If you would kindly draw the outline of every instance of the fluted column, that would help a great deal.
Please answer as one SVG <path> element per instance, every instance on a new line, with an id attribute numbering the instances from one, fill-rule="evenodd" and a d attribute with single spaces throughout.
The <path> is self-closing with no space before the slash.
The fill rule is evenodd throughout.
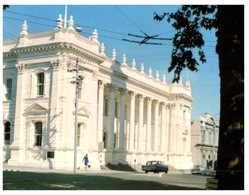
<path id="1" fill-rule="evenodd" d="M 176 131 L 175 133 L 176 127 L 176 123 L 175 125 L 176 117 L 176 113 L 175 104 L 170 104 L 170 121 L 169 128 L 170 130 L 169 135 L 170 133 L 169 138 L 169 153 L 171 154 L 175 154 L 176 150 Z"/>
<path id="2" fill-rule="evenodd" d="M 25 84 L 24 86 L 23 72 L 25 69 L 25 65 L 23 64 L 16 64 L 16 67 L 18 72 L 17 76 L 17 80 L 16 95 L 15 93 L 16 99 L 15 115 L 14 128 L 14 137 L 13 144 L 11 145 L 17 146 L 21 145 L 22 141 L 22 131 L 20 130 L 24 129 L 23 127 L 24 123 L 23 118 L 24 120 L 23 113 L 23 107 L 24 91 Z"/>
<path id="3" fill-rule="evenodd" d="M 166 122 L 165 127 L 166 125 L 165 130 L 165 145 L 164 143 L 165 147 L 165 152 L 168 153 L 169 151 L 169 106 L 168 104 L 165 106 L 166 108 L 165 112 L 166 110 L 165 116 L 166 114 L 165 118 Z"/>
<path id="4" fill-rule="evenodd" d="M 147 98 L 147 122 L 146 137 L 146 151 L 149 152 L 151 151 L 151 99 L 149 98 Z"/>
<path id="5" fill-rule="evenodd" d="M 130 92 L 130 134 L 129 141 L 130 139 L 129 144 L 129 151 L 133 151 L 134 149 L 134 130 L 135 114 L 135 96 L 134 92 Z"/>
<path id="6" fill-rule="evenodd" d="M 103 139 L 103 108 L 104 104 L 103 106 L 104 92 L 104 83 L 101 81 L 99 81 L 98 84 L 98 143 L 102 143 Z"/>
<path id="7" fill-rule="evenodd" d="M 138 151 L 141 151 L 142 149 L 142 145 L 143 129 L 143 96 L 141 95 L 137 96 L 139 97 L 139 112 L 138 127 Z"/>
<path id="8" fill-rule="evenodd" d="M 158 125 L 158 109 L 159 105 L 157 100 L 155 100 L 155 104 L 153 105 L 155 105 L 154 120 L 154 152 L 158 152 L 159 146 L 158 147 L 159 142 L 159 138 Z"/>
<path id="9" fill-rule="evenodd" d="M 160 152 L 165 152 L 165 142 L 166 144 L 165 137 L 166 133 L 164 132 L 166 132 L 165 125 L 166 120 L 164 119 L 166 119 L 165 116 L 165 105 L 163 102 L 161 108 L 162 109 L 161 128 L 161 141 L 160 148 Z"/>
<path id="10" fill-rule="evenodd" d="M 115 110 L 115 87 L 111 85 L 110 88 L 110 99 L 109 106 L 110 104 L 109 111 L 110 111 L 109 116 L 109 127 L 107 137 L 108 142 L 107 146 L 108 150 L 113 150 L 114 148 L 114 126 Z"/>
<path id="11" fill-rule="evenodd" d="M 120 128 L 119 143 L 119 150 L 124 151 L 124 130 L 125 114 L 125 109 L 126 97 L 126 93 L 125 89 L 121 89 L 120 92 L 121 96 L 120 107 Z"/>

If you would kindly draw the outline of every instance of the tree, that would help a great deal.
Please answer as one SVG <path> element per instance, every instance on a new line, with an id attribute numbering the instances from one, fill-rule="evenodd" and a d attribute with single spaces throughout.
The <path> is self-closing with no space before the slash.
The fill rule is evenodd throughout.
<path id="1" fill-rule="evenodd" d="M 8 7 L 9 9 L 9 5 L 3 5 L 3 10 L 7 9 Z"/>
<path id="2" fill-rule="evenodd" d="M 244 5 L 221 5 L 217 6 L 199 5 L 186 5 L 181 7 L 174 13 L 165 13 L 161 15 L 155 14 L 154 19 L 160 21 L 166 18 L 177 31 L 173 38 L 173 47 L 170 66 L 168 69 L 169 72 L 174 70 L 175 75 L 173 81 L 178 81 L 182 70 L 186 68 L 192 71 L 198 71 L 199 62 L 206 63 L 205 55 L 202 49 L 205 43 L 200 30 L 204 28 L 208 30 L 215 28 L 216 30 L 217 42 L 216 51 L 219 57 L 220 83 L 221 84 L 220 91 L 221 96 L 220 101 L 221 105 L 220 110 L 220 120 L 219 143 L 217 169 L 218 189 L 244 189 Z M 196 50 L 199 59 L 196 59 L 195 54 Z"/>

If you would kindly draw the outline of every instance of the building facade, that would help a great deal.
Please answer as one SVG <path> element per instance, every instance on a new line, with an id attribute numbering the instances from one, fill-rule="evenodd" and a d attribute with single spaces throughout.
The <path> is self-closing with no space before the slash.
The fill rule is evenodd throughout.
<path id="1" fill-rule="evenodd" d="M 215 120 L 215 118 L 211 115 L 206 113 L 202 116 L 200 116 L 192 123 L 191 128 L 192 133 L 191 134 L 191 149 L 193 157 L 193 161 L 194 165 L 201 165 L 205 167 L 209 167 L 216 168 L 217 155 L 218 151 L 219 121 Z"/>
<path id="2" fill-rule="evenodd" d="M 151 67 L 148 76 L 144 71 L 143 63 L 138 69 L 134 59 L 131 66 L 127 65 L 125 54 L 121 63 L 117 60 L 115 48 L 110 58 L 106 55 L 104 44 L 99 42 L 96 29 L 89 38 L 80 35 L 75 29 L 73 18 L 71 16 L 67 27 L 63 27 L 63 22 L 60 14 L 57 27 L 49 32 L 29 34 L 27 22 L 23 23 L 21 31 L 17 41 L 4 41 L 3 64 L 3 82 L 4 86 L 3 119 L 4 134 L 3 159 L 11 165 L 42 167 L 58 169 L 71 169 L 75 164 L 80 165 L 83 157 L 87 152 L 92 167 L 97 169 L 107 163 L 142 164 L 149 160 L 156 159 L 161 160 L 178 169 L 188 169 L 192 167 L 191 144 L 191 110 L 192 100 L 190 82 L 183 85 L 181 81 L 173 84 L 168 84 L 164 75 L 161 81 L 158 72 L 153 77 Z"/>

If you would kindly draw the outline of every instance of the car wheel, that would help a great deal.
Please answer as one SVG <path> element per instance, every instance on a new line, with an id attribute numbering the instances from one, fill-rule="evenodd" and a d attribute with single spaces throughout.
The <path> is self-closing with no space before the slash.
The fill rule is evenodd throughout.
<path id="1" fill-rule="evenodd" d="M 145 171 L 146 175 L 148 172 L 149 171 Z"/>
<path id="2" fill-rule="evenodd" d="M 167 172 L 169 171 L 165 171 L 165 174 L 169 173 Z"/>

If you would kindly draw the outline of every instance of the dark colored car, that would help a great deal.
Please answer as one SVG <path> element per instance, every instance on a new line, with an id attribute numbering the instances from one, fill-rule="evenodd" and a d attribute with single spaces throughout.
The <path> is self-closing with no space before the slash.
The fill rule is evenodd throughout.
<path id="1" fill-rule="evenodd" d="M 149 161 L 146 163 L 147 164 L 142 166 L 142 170 L 146 172 L 144 173 L 152 172 L 156 173 L 163 172 L 167 173 L 168 171 L 168 166 L 166 165 L 161 161 Z"/>

